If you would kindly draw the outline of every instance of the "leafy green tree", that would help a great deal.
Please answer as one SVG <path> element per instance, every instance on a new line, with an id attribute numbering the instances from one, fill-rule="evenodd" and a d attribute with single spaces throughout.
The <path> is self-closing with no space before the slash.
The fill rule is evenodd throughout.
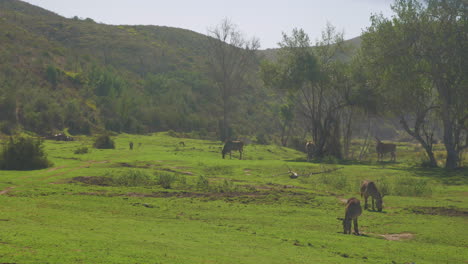
<path id="1" fill-rule="evenodd" d="M 396 15 L 391 20 L 378 16 L 371 17 L 372 25 L 364 35 L 362 47 L 363 53 L 371 81 L 370 85 L 376 89 L 382 94 L 380 103 L 392 111 L 398 116 L 405 131 L 419 141 L 429 155 L 431 166 L 436 166 L 436 161 L 432 153 L 433 133 L 430 127 L 439 120 L 443 124 L 444 142 L 447 153 L 446 168 L 454 168 L 460 165 L 460 156 L 464 149 L 468 147 L 468 129 L 465 122 L 468 118 L 468 90 L 467 73 L 468 25 L 466 3 L 462 0 L 449 0 L 445 1 L 429 0 L 422 2 L 415 0 L 396 0 L 392 8 Z"/>
<path id="2" fill-rule="evenodd" d="M 314 156 L 320 158 L 330 155 L 342 159 L 340 128 L 340 113 L 347 104 L 346 98 L 348 93 L 346 83 L 347 79 L 344 73 L 345 65 L 338 60 L 337 56 L 343 51 L 342 46 L 343 39 L 342 34 L 336 33 L 334 28 L 329 24 L 323 33 L 322 40 L 318 42 L 316 47 L 312 48 L 308 35 L 301 29 L 294 29 L 291 35 L 283 34 L 283 39 L 280 45 L 279 57 L 277 62 L 263 62 L 262 67 L 262 77 L 267 86 L 274 87 L 291 95 L 294 100 L 295 107 L 306 131 L 312 136 L 315 145 Z"/>

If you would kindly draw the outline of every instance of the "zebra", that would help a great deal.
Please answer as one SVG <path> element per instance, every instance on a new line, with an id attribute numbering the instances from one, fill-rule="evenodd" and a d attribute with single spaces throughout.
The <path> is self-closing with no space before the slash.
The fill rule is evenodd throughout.
<path id="1" fill-rule="evenodd" d="M 396 161 L 396 144 L 390 143 L 383 143 L 376 137 L 377 144 L 376 146 L 376 150 L 378 157 L 378 161 L 382 161 L 383 157 L 384 154 L 390 152 L 391 156 L 391 161 Z"/>
<path id="2" fill-rule="evenodd" d="M 241 161 L 242 157 L 244 143 L 241 141 L 232 141 L 230 140 L 226 142 L 222 150 L 222 158 L 224 159 L 226 154 L 228 153 L 230 154 L 230 158 L 232 158 L 232 155 L 231 153 L 234 149 L 234 151 L 238 150 L 240 154 L 239 160 L 240 159 Z"/>
<path id="3" fill-rule="evenodd" d="M 368 197 L 371 196 L 372 198 L 372 210 L 375 210 L 374 205 L 374 199 L 376 202 L 377 209 L 380 213 L 381 212 L 383 207 L 383 197 L 377 188 L 374 182 L 372 181 L 366 181 L 368 180 L 364 181 L 363 180 L 360 191 L 361 195 L 361 199 L 364 195 L 365 203 L 365 209 L 369 208 L 368 207 Z"/>

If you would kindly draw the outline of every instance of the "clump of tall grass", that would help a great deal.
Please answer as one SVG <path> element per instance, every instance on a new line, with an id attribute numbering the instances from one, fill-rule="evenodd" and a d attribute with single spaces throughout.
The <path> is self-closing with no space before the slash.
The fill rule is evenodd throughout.
<path id="1" fill-rule="evenodd" d="M 411 178 L 399 177 L 395 179 L 393 188 L 392 193 L 393 195 L 404 196 L 414 196 L 419 197 L 424 196 L 428 196 L 432 195 L 432 188 L 429 184 L 429 180 L 425 179 Z"/>
<path id="2" fill-rule="evenodd" d="M 196 184 L 196 188 L 199 190 L 208 190 L 209 188 L 209 182 L 206 176 L 200 175 L 197 180 Z"/>
<path id="3" fill-rule="evenodd" d="M 212 188 L 213 190 L 211 191 L 222 193 L 229 193 L 239 191 L 239 190 L 238 186 L 233 183 L 232 181 L 225 179 L 221 182 L 223 183 L 218 184 Z"/>
<path id="4" fill-rule="evenodd" d="M 169 189 L 171 188 L 173 183 L 177 180 L 177 177 L 175 175 L 167 173 L 159 173 L 157 174 L 158 178 L 158 181 L 157 179 L 158 184 L 162 186 L 165 189 Z"/>
<path id="5" fill-rule="evenodd" d="M 79 148 L 75 150 L 74 149 L 74 154 L 85 154 L 89 152 L 88 148 L 86 147 L 81 147 Z"/>
<path id="6" fill-rule="evenodd" d="M 234 171 L 232 167 L 226 166 L 217 165 L 215 166 L 209 166 L 204 169 L 205 173 L 208 175 L 216 176 L 231 175 L 233 172 Z"/>
<path id="7" fill-rule="evenodd" d="M 121 172 L 120 172 L 116 175 L 109 175 L 114 173 L 110 172 L 106 175 L 112 177 L 112 185 L 117 186 L 126 186 L 130 187 L 155 185 L 156 183 L 148 173 L 144 171 L 140 170 L 136 170 L 132 169 L 133 170 L 129 170 Z"/>
<path id="8" fill-rule="evenodd" d="M 393 178 L 387 177 L 383 177 L 377 180 L 376 184 L 380 192 L 384 195 L 405 196 L 421 197 L 428 196 L 432 195 L 433 189 L 428 179 L 423 179 L 411 177 L 405 177 L 400 176 Z"/>

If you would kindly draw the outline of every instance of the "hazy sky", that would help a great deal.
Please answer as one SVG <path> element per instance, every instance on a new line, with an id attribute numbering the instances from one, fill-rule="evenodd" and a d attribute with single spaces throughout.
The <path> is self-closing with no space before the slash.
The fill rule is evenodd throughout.
<path id="1" fill-rule="evenodd" d="M 218 0 L 23 0 L 59 14 L 68 18 L 75 16 L 82 18 L 91 18 L 97 22 L 109 24 L 144 25 L 157 25 L 183 28 L 206 34 L 208 28 L 215 26 L 224 18 L 230 18 L 248 38 L 255 36 L 260 39 L 262 49 L 277 47 L 277 43 L 281 40 L 281 32 L 289 33 L 295 27 L 304 29 L 313 41 L 321 36 L 321 32 L 328 21 L 340 31 L 344 30 L 346 40 L 360 35 L 363 29 L 370 25 L 369 18 L 372 13 L 383 13 L 385 17 L 390 17 L 392 13 L 390 7 L 393 0 L 273 0 L 232 0 L 228 1 Z"/>

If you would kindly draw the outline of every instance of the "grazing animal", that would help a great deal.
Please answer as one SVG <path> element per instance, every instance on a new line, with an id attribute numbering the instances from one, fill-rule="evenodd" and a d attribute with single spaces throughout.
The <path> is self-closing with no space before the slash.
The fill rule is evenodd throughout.
<path id="1" fill-rule="evenodd" d="M 180 146 L 185 147 L 185 145 L 184 141 L 180 141 L 179 144 Z"/>
<path id="2" fill-rule="evenodd" d="M 343 224 L 344 234 L 351 234 L 351 221 L 353 221 L 354 225 L 354 231 L 356 235 L 359 235 L 358 224 L 358 218 L 362 213 L 362 209 L 360 205 L 360 201 L 357 199 L 353 197 L 353 198 L 348 199 L 345 210 L 345 219 L 343 220 Z"/>
<path id="3" fill-rule="evenodd" d="M 240 154 L 239 160 L 240 159 L 242 159 L 243 148 L 244 144 L 242 141 L 231 141 L 231 140 L 226 142 L 222 150 L 222 158 L 224 159 L 226 154 L 228 153 L 230 154 L 230 158 L 232 158 L 232 155 L 231 153 L 234 149 L 234 151 L 238 150 Z"/>
<path id="4" fill-rule="evenodd" d="M 307 155 L 307 161 L 311 161 L 310 160 L 312 157 L 315 145 L 314 145 L 312 141 L 307 141 L 305 147 Z"/>
<path id="5" fill-rule="evenodd" d="M 133 142 L 130 142 L 129 145 L 130 150 L 133 150 L 133 144 L 134 146 Z"/>
<path id="6" fill-rule="evenodd" d="M 374 199 L 376 202 L 377 209 L 380 213 L 381 212 L 383 207 L 383 196 L 379 191 L 375 183 L 367 180 L 362 182 L 360 191 L 361 195 L 361 199 L 364 195 L 365 203 L 365 209 L 369 208 L 368 207 L 368 197 L 371 196 L 372 198 L 372 210 L 375 210 L 374 203 Z"/>
<path id="7" fill-rule="evenodd" d="M 383 157 L 384 154 L 389 153 L 391 154 L 391 161 L 396 161 L 396 144 L 388 143 L 383 143 L 376 137 L 377 144 L 376 147 L 376 151 L 378 155 L 378 161 L 382 161 Z"/>

